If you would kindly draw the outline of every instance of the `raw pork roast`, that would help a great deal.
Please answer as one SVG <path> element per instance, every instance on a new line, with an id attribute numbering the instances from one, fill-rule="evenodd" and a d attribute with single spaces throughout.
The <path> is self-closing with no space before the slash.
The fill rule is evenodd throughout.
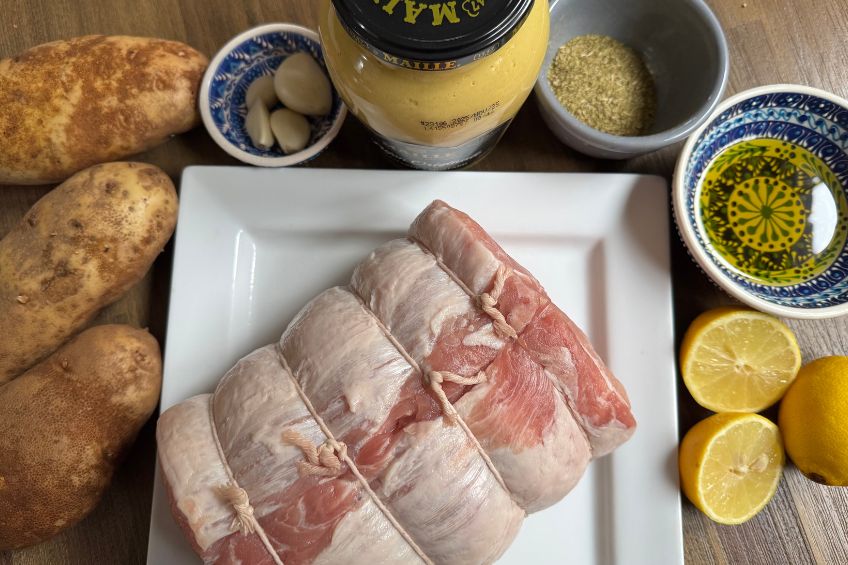
<path id="1" fill-rule="evenodd" d="M 279 342 L 259 349 L 239 361 L 224 377 L 213 394 L 196 396 L 164 412 L 157 426 L 159 457 L 174 516 L 204 562 L 223 564 L 477 564 L 494 562 L 512 542 L 525 515 L 556 503 L 574 487 L 591 459 L 608 453 L 629 438 L 636 427 L 625 391 L 596 354 L 579 328 L 550 301 L 538 281 L 506 254 L 484 230 L 465 214 L 437 200 L 414 221 L 406 238 L 380 246 L 356 268 L 349 287 L 329 289 L 310 302 L 291 323 Z"/>

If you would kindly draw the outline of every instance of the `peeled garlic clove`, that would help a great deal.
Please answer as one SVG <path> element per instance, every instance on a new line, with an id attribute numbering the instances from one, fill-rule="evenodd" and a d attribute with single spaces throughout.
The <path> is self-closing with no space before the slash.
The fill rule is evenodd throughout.
<path id="1" fill-rule="evenodd" d="M 245 129 L 253 144 L 258 148 L 265 150 L 270 149 L 273 145 L 274 139 L 270 124 L 270 118 L 268 110 L 262 102 L 252 104 L 245 119 Z"/>
<path id="2" fill-rule="evenodd" d="M 260 100 L 266 108 L 270 108 L 277 104 L 278 101 L 274 86 L 274 77 L 271 75 L 265 75 L 253 81 L 247 90 L 245 99 L 247 108 L 251 108 L 257 100 Z"/>
<path id="3" fill-rule="evenodd" d="M 304 116 L 289 109 L 279 109 L 272 113 L 270 117 L 270 126 L 278 143 L 285 153 L 291 153 L 299 151 L 305 148 L 309 141 L 311 133 L 310 125 Z"/>
<path id="4" fill-rule="evenodd" d="M 300 52 L 287 57 L 277 70 L 274 77 L 274 84 L 277 96 L 286 107 L 305 115 L 320 116 L 328 114 L 332 107 L 332 92 L 329 80 L 317 62 L 308 53 Z"/>

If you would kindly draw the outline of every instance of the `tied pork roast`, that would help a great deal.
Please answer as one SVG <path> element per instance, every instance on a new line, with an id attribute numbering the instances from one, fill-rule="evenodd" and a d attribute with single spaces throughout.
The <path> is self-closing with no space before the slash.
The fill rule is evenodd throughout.
<path id="1" fill-rule="evenodd" d="M 302 309 L 277 343 L 256 350 L 238 362 L 222 379 L 214 394 L 198 395 L 165 411 L 157 428 L 159 458 L 173 514 L 203 561 L 221 564 L 477 564 L 494 562 L 511 543 L 526 515 L 556 503 L 576 485 L 591 459 L 607 454 L 630 437 L 636 426 L 625 391 L 598 356 L 580 329 L 550 301 L 540 284 L 467 215 L 437 200 L 414 221 L 406 239 L 392 241 L 375 250 L 356 268 L 349 287 L 327 289 Z"/>

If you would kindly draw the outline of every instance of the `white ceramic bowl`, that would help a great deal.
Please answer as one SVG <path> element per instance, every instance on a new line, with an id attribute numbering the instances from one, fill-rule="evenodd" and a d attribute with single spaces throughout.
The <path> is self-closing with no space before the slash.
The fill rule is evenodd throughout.
<path id="1" fill-rule="evenodd" d="M 286 154 L 276 145 L 268 150 L 259 149 L 252 144 L 245 130 L 244 121 L 247 112 L 245 97 L 248 87 L 258 77 L 272 74 L 286 57 L 298 52 L 307 52 L 319 63 L 326 73 L 319 37 L 316 32 L 300 26 L 284 23 L 273 23 L 250 29 L 234 37 L 214 56 L 202 80 L 199 96 L 199 106 L 204 125 L 215 142 L 227 153 L 245 163 L 267 167 L 284 167 L 306 162 L 321 153 L 337 135 L 346 116 L 346 107 L 334 89 L 332 110 L 326 117 L 307 117 L 311 127 L 311 136 L 307 147 L 296 153 Z"/>

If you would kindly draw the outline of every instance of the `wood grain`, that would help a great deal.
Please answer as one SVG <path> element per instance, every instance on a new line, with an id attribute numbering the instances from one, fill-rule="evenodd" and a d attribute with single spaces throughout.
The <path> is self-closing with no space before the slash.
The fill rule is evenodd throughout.
<path id="1" fill-rule="evenodd" d="M 313 26 L 319 3 L 314 0 L 71 0 L 29 0 L 25 2 L 4 2 L 0 14 L 0 57 L 11 56 L 31 46 L 56 39 L 92 33 L 156 36 L 184 41 L 211 55 L 232 36 L 249 27 L 268 22 L 287 21 Z M 848 97 L 848 6 L 844 0 L 709 0 L 728 36 L 732 62 L 728 94 L 758 85 L 782 82 L 808 84 Z M 848 564 L 848 489 L 826 488 L 807 480 L 791 465 L 773 502 L 751 522 L 737 527 L 716 526 L 685 501 L 683 506 L 686 561 L 691 564 L 736 563 L 764 564 Z M 0 565 L 73 564 L 140 564 L 145 563 L 155 451 L 152 421 L 143 431 L 100 506 L 82 523 L 46 543 L 20 551 L 0 553 Z M 495 152 L 475 168 L 482 170 L 621 172 L 626 171 L 671 176 L 679 146 L 629 161 L 609 162 L 584 157 L 561 145 L 544 126 L 534 104 L 525 105 Z M 160 340 L 164 340 L 171 256 L 167 249 L 143 283 L 97 319 L 147 325 Z M 677 335 L 681 335 L 693 318 L 707 308 L 732 302 L 698 271 L 676 238 L 671 238 Z M 235 164 L 200 128 L 136 158 L 159 165 L 177 181 L 183 166 L 200 164 Z M 332 147 L 310 165 L 316 167 L 390 168 L 372 144 L 363 142 L 366 132 L 350 118 Z M 848 319 L 815 322 L 791 321 L 807 361 L 828 354 L 848 354 Z M 0 236 L 6 233 L 48 188 L 0 187 Z M 679 381 L 681 435 L 708 412 L 696 406 Z"/>

